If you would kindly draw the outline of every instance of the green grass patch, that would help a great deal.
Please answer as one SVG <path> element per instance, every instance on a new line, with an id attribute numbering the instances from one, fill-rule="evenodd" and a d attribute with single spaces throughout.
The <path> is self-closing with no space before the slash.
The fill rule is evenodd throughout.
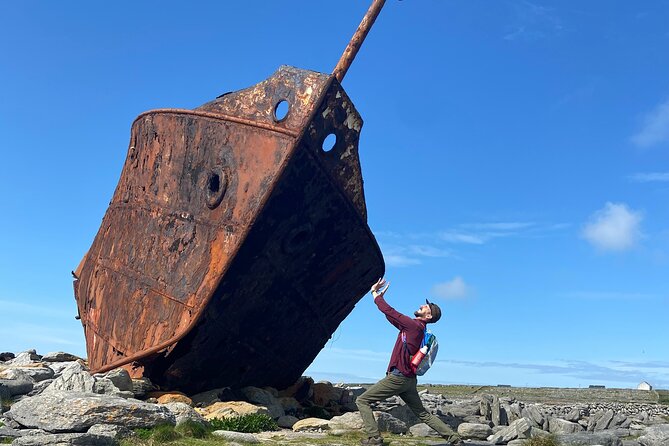
<path id="1" fill-rule="evenodd" d="M 560 446 L 560 443 L 555 436 L 551 435 L 544 437 L 536 437 L 525 440 L 522 446 Z"/>
<path id="2" fill-rule="evenodd" d="M 9 438 L 3 438 L 5 439 L 0 439 L 0 444 L 11 444 L 13 441 L 13 439 Z"/>
<path id="3" fill-rule="evenodd" d="M 274 420 L 269 416 L 264 414 L 248 414 L 242 416 L 220 419 L 216 418 L 210 421 L 212 430 L 224 430 L 248 433 L 254 433 L 266 431 L 273 431 L 278 430 L 278 426 Z"/>
<path id="4" fill-rule="evenodd" d="M 209 429 L 200 423 L 196 422 L 192 420 L 187 420 L 176 427 L 175 431 L 184 437 L 198 438 L 199 439 L 207 437 L 209 433 Z"/>
<path id="5" fill-rule="evenodd" d="M 9 410 L 13 402 L 12 400 L 8 399 L 4 399 L 0 400 L 0 405 L 2 406 L 3 412 L 5 412 Z"/>
<path id="6" fill-rule="evenodd" d="M 658 398 L 658 403 L 661 404 L 665 405 L 669 405 L 669 390 L 657 390 Z"/>

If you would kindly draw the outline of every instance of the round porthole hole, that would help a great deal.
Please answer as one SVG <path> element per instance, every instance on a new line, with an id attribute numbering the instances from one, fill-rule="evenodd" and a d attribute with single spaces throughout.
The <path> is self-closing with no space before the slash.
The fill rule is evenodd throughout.
<path id="1" fill-rule="evenodd" d="M 275 121 L 279 122 L 283 121 L 287 117 L 289 110 L 289 105 L 288 101 L 284 99 L 280 101 L 275 105 L 274 112 L 274 117 Z"/>
<path id="2" fill-rule="evenodd" d="M 329 133 L 324 139 L 322 145 L 322 149 L 324 152 L 328 152 L 332 150 L 335 146 L 337 142 L 337 138 L 336 134 L 332 133 Z"/>

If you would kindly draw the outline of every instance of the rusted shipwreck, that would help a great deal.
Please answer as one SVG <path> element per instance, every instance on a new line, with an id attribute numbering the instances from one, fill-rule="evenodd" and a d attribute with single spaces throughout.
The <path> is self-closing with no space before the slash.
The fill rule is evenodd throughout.
<path id="1" fill-rule="evenodd" d="M 358 147 L 362 120 L 340 83 L 384 2 L 374 1 L 332 75 L 283 66 L 268 79 L 244 90 L 226 94 L 193 110 L 162 109 L 145 112 L 133 122 L 128 152 L 118 184 L 94 242 L 74 274 L 74 292 L 86 338 L 89 364 L 92 372 L 103 372 L 123 365 L 145 375 L 163 387 L 193 392 L 221 386 L 261 386 L 286 387 L 298 379 L 361 297 L 384 271 L 383 257 L 367 223 Z M 332 147 L 322 147 L 328 136 L 336 141 Z"/>

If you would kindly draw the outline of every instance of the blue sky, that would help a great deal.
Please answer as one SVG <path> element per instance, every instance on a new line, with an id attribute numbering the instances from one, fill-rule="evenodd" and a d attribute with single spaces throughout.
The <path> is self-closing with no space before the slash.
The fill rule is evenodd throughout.
<path id="1" fill-rule="evenodd" d="M 386 299 L 400 311 L 411 314 L 427 296 L 441 304 L 445 318 L 433 327 L 440 341 L 439 361 L 423 382 L 579 387 L 598 383 L 612 387 L 634 387 L 643 379 L 660 388 L 669 388 L 669 185 L 669 8 L 667 1 L 626 2 L 390 0 L 385 7 L 343 84 L 364 120 L 360 148 L 370 226 L 381 244 L 391 285 Z M 131 121 L 144 110 L 167 107 L 194 108 L 224 92 L 243 88 L 265 79 L 281 64 L 330 73 L 368 6 L 366 1 L 266 1 L 234 2 L 33 2 L 0 2 L 0 208 L 0 351 L 64 351 L 86 354 L 69 275 L 92 242 L 118 180 L 127 149 Z M 370 381 L 382 377 L 396 334 L 366 295 L 307 371 L 318 380 Z"/>

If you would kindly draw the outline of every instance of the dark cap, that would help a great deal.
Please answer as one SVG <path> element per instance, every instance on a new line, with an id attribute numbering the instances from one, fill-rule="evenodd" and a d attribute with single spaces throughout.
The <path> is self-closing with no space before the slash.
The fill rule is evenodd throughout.
<path id="1" fill-rule="evenodd" d="M 430 302 L 426 298 L 426 304 L 428 304 L 431 310 L 432 318 L 429 323 L 435 323 L 440 319 L 441 315 L 441 310 L 439 306 L 437 304 Z"/>

